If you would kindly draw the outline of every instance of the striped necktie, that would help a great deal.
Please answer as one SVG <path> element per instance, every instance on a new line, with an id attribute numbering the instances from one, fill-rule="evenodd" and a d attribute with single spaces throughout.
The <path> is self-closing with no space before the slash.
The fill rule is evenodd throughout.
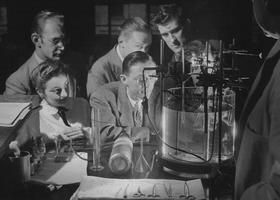
<path id="1" fill-rule="evenodd" d="M 143 120 L 142 119 L 142 114 L 140 110 L 139 102 L 137 102 L 134 106 L 133 117 L 134 115 L 134 122 L 136 127 L 142 127 Z"/>

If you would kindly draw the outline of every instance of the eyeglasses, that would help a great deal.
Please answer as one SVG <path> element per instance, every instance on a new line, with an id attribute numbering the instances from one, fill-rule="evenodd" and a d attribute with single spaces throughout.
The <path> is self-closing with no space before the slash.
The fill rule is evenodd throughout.
<path id="1" fill-rule="evenodd" d="M 64 45 L 65 43 L 65 38 L 64 37 L 58 38 L 48 39 L 50 38 L 44 37 L 45 39 L 53 45 L 56 46 L 58 46 L 60 43 Z M 43 38 L 43 36 L 40 37 Z"/>
<path id="2" fill-rule="evenodd" d="M 157 77 L 153 75 L 149 75 L 144 77 L 146 78 L 144 80 L 142 76 L 134 79 L 137 83 L 139 85 L 144 85 L 144 83 L 147 84 L 147 83 L 152 81 L 156 81 Z"/>

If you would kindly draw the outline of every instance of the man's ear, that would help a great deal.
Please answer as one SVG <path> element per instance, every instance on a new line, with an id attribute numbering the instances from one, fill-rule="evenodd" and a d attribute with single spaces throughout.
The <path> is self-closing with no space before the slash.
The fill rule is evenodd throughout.
<path id="1" fill-rule="evenodd" d="M 120 76 L 120 81 L 125 84 L 127 83 L 127 79 L 126 75 L 122 74 Z"/>
<path id="2" fill-rule="evenodd" d="M 118 43 L 118 44 L 121 49 L 124 48 L 124 41 L 122 40 L 121 39 Z"/>
<path id="3" fill-rule="evenodd" d="M 39 95 L 42 100 L 44 96 L 44 95 L 43 91 L 40 89 L 36 88 L 36 91 L 38 95 Z"/>
<path id="4" fill-rule="evenodd" d="M 40 36 L 36 33 L 32 33 L 31 38 L 32 41 L 35 46 L 40 48 L 41 46 L 41 40 Z"/>
<path id="5" fill-rule="evenodd" d="M 125 38 L 123 34 L 124 33 L 121 33 L 118 38 L 118 44 L 122 49 L 124 46 L 124 44 L 123 46 Z"/>

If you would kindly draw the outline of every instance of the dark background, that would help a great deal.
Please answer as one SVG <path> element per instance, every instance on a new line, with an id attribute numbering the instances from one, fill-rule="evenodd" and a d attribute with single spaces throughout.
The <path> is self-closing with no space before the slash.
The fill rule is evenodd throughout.
<path id="1" fill-rule="evenodd" d="M 33 45 L 30 39 L 30 28 L 32 19 L 37 12 L 43 9 L 48 9 L 60 12 L 65 15 L 66 29 L 68 41 L 66 49 L 70 50 L 77 59 L 77 63 L 81 62 L 87 65 L 80 68 L 86 73 L 92 62 L 107 52 L 117 42 L 117 36 L 109 33 L 105 35 L 95 35 L 94 5 L 105 4 L 109 6 L 109 18 L 111 9 L 123 4 L 136 3 L 142 3 L 146 4 L 148 9 L 152 6 L 162 4 L 175 2 L 181 5 L 183 10 L 183 14 L 192 20 L 193 28 L 197 31 L 198 37 L 209 39 L 223 40 L 224 48 L 230 48 L 234 38 L 235 41 L 234 48 L 247 50 L 251 53 L 257 54 L 262 53 L 264 57 L 275 41 L 270 39 L 265 38 L 256 24 L 252 13 L 251 0 L 178 0 L 176 1 L 166 0 L 82 0 L 78 1 L 54 0 L 0 0 L 0 5 L 7 6 L 8 32 L 0 37 L 0 64 L 1 68 L 0 87 L 1 94 L 6 86 L 4 84 L 7 77 L 21 65 L 33 53 Z M 257 71 L 262 60 L 255 56 L 246 56 L 234 55 L 234 59 L 235 67 L 239 69 L 242 76 L 248 76 L 253 79 Z M 153 35 L 153 43 L 150 53 L 158 64 L 159 60 L 159 35 Z M 225 67 L 231 67 L 232 59 L 232 55 L 225 55 Z M 148 20 L 151 20 L 148 14 Z"/>

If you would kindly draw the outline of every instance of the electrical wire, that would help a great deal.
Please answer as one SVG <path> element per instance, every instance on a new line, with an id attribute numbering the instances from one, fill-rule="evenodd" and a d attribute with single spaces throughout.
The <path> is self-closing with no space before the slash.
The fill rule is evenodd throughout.
<path id="1" fill-rule="evenodd" d="M 203 161 L 199 163 L 209 163 L 211 160 L 213 156 L 214 152 L 214 147 L 215 135 L 215 131 L 216 119 L 217 105 L 213 107 L 216 108 L 216 111 L 214 113 L 214 122 L 212 142 L 212 147 L 210 156 L 208 160 L 207 160 L 200 156 L 196 154 L 182 149 L 177 147 L 175 147 L 171 145 L 164 141 L 162 137 L 161 137 L 159 132 L 156 128 L 155 124 L 152 121 L 150 117 L 148 112 L 146 113 L 149 121 L 152 126 L 153 131 L 163 144 L 172 149 L 184 153 L 191 155 Z M 169 93 L 177 97 L 176 95 L 169 91 Z M 144 86 L 146 85 L 145 80 L 146 79 L 142 79 L 144 80 Z M 197 163 L 198 162 L 188 161 L 189 162 L 193 163 Z M 189 78 L 186 80 L 189 80 L 190 76 Z M 205 109 L 207 109 L 206 107 Z M 215 93 L 214 94 L 215 96 Z M 215 97 L 214 98 L 215 100 Z"/>

